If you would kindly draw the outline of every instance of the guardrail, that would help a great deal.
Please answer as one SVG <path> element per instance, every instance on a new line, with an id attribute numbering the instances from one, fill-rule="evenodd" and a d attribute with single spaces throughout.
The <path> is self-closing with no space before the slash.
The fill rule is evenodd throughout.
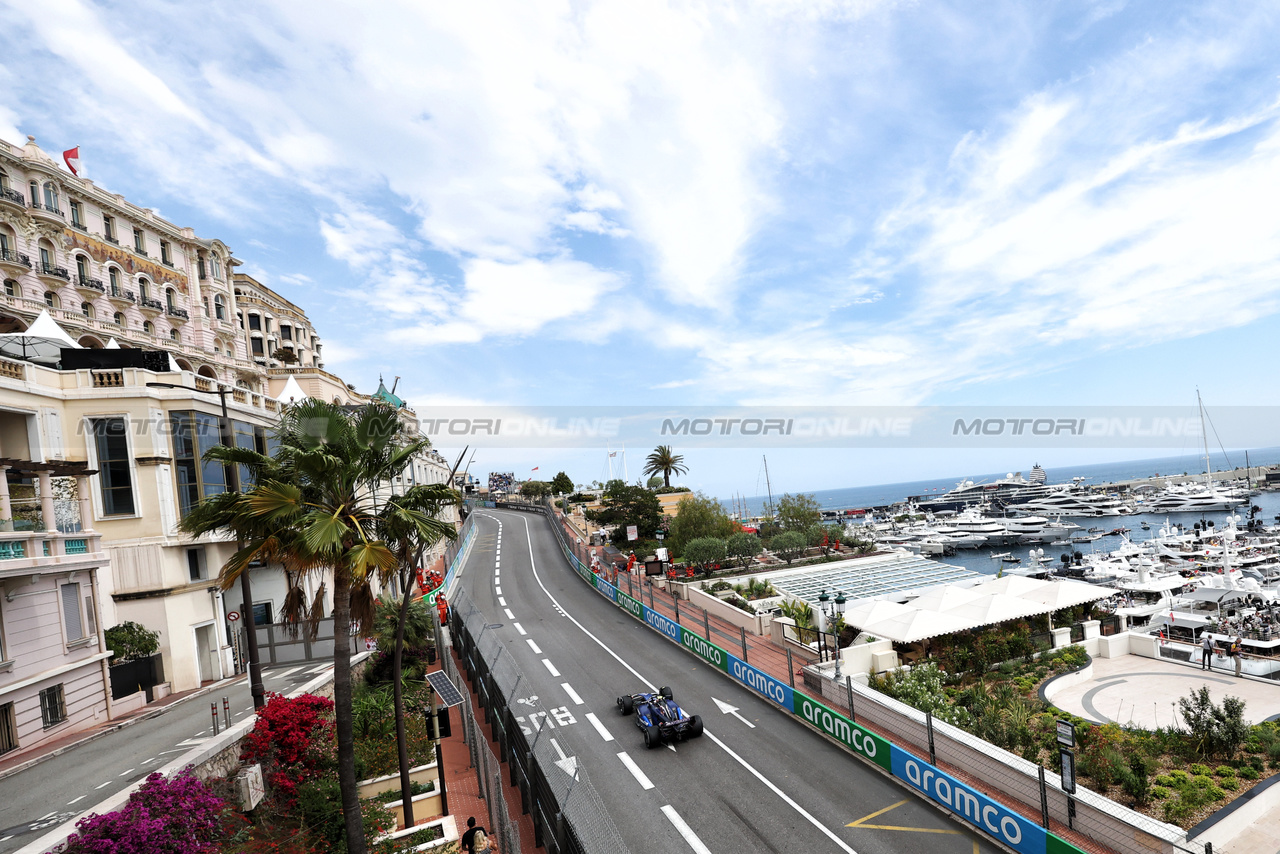
<path id="1" fill-rule="evenodd" d="M 539 508 L 549 522 L 567 562 L 578 575 L 611 602 L 741 684 L 788 711 L 950 811 L 953 815 L 1020 854 L 1087 854 L 1084 850 L 866 727 L 768 673 L 750 665 L 728 651 L 622 591 L 594 573 L 575 554 L 549 506 Z M 1148 850 L 1173 852 L 1182 848 L 1172 840 L 1142 833 Z"/>

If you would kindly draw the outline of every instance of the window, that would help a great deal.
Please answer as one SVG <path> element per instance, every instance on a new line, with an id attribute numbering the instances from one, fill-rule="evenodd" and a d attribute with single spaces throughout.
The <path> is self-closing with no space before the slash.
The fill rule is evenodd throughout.
<path id="1" fill-rule="evenodd" d="M 59 684 L 40 691 L 41 714 L 44 728 L 48 729 L 65 721 L 67 717 L 66 712 L 63 685 Z"/>
<path id="2" fill-rule="evenodd" d="M 144 232 L 140 229 L 135 227 L 132 231 L 135 251 L 140 254 L 146 254 Z"/>
<path id="3" fill-rule="evenodd" d="M 45 182 L 43 189 L 44 205 L 47 210 L 54 211 L 59 211 L 57 192 L 55 185 L 51 182 Z"/>
<path id="4" fill-rule="evenodd" d="M 253 603 L 252 609 L 253 625 L 269 625 L 272 621 L 271 615 L 272 609 L 270 602 Z"/>
<path id="5" fill-rule="evenodd" d="M 30 203 L 33 207 L 39 207 L 39 184 L 35 181 L 29 181 Z"/>
<path id="6" fill-rule="evenodd" d="M 44 295 L 44 303 L 50 308 L 56 309 L 60 307 L 60 300 L 57 294 L 47 290 Z"/>
<path id="7" fill-rule="evenodd" d="M 285 341 L 289 341 L 293 340 L 292 335 L 292 327 L 283 324 L 280 328 L 281 339 Z"/>
<path id="8" fill-rule="evenodd" d="M 226 318 L 225 303 L 222 295 L 216 295 L 214 299 L 214 308 L 216 320 L 225 320 Z"/>
<path id="9" fill-rule="evenodd" d="M 176 342 L 179 340 L 179 333 L 177 329 L 172 329 L 171 327 L 169 334 L 170 339 Z"/>
<path id="10" fill-rule="evenodd" d="M 0 755 L 18 748 L 18 743 L 16 729 L 16 723 L 13 702 L 0 704 Z"/>
<path id="11" fill-rule="evenodd" d="M 140 300 L 145 300 L 150 297 L 149 282 L 146 278 L 141 278 L 138 283 Z"/>
<path id="12" fill-rule="evenodd" d="M 263 339 L 260 337 L 255 337 L 251 339 L 251 346 L 252 354 L 256 356 L 260 356 L 264 355 L 264 348 Z"/>
<path id="13" fill-rule="evenodd" d="M 113 315 L 113 321 L 115 324 L 123 326 L 124 324 L 124 317 L 122 313 L 117 311 Z"/>
<path id="14" fill-rule="evenodd" d="M 82 205 L 79 201 L 71 200 L 69 203 L 70 207 L 72 226 L 79 228 L 84 228 L 84 223 L 83 218 Z"/>
<path id="15" fill-rule="evenodd" d="M 4 291 L 7 296 L 16 296 L 21 292 L 18 284 L 15 280 L 9 279 L 4 280 Z"/>
<path id="16" fill-rule="evenodd" d="M 80 606 L 80 585 L 76 583 L 68 583 L 60 585 L 60 591 L 67 642 L 77 641 L 85 637 Z"/>
<path id="17" fill-rule="evenodd" d="M 198 257 L 198 277 L 202 280 L 207 278 L 205 257 L 202 255 Z"/>
<path id="18" fill-rule="evenodd" d="M 83 316 L 88 319 L 93 319 L 95 315 L 94 307 L 88 302 L 82 302 L 80 309 Z"/>
<path id="19" fill-rule="evenodd" d="M 264 455 L 269 455 L 266 429 L 262 427 L 239 421 L 232 421 L 233 440 L 236 447 L 253 450 Z M 247 466 L 240 466 L 239 472 L 241 489 L 246 491 L 255 483 L 250 470 Z"/>
<path id="20" fill-rule="evenodd" d="M 6 258 L 8 258 L 8 254 L 13 245 L 10 237 L 8 233 L 0 230 L 0 251 L 3 251 Z"/>
<path id="21" fill-rule="evenodd" d="M 222 273 L 220 261 L 217 256 L 210 256 L 210 263 L 212 274 L 215 279 L 222 279 Z"/>
<path id="22" fill-rule="evenodd" d="M 264 329 L 267 333 L 270 333 L 272 328 L 272 322 L 271 318 L 267 317 L 263 319 Z"/>
<path id="23" fill-rule="evenodd" d="M 123 418 L 90 419 L 90 427 L 96 443 L 98 476 L 101 491 L 103 514 L 107 516 L 118 515 L 134 515 L 135 509 L 130 471 L 131 465 L 128 450 L 127 424 Z"/>
<path id="24" fill-rule="evenodd" d="M 8 174 L 2 169 L 0 169 L 0 190 L 10 190 L 10 180 Z"/>
<path id="25" fill-rule="evenodd" d="M 79 281 L 83 282 L 89 279 L 89 268 L 87 260 L 84 255 L 76 255 L 76 264 Z"/>
<path id="26" fill-rule="evenodd" d="M 205 497 L 220 494 L 226 491 L 229 478 L 227 467 L 219 463 L 204 461 L 203 456 L 210 448 L 221 444 L 219 420 L 216 416 L 191 411 L 171 413 L 174 454 L 174 467 L 177 484 L 180 513 L 185 516 Z"/>
<path id="27" fill-rule="evenodd" d="M 110 290 L 111 296 L 120 296 L 120 289 L 119 284 L 120 278 L 118 269 L 112 266 L 108 271 Z"/>
<path id="28" fill-rule="evenodd" d="M 167 309 L 171 311 L 177 307 L 176 302 L 176 291 L 172 288 L 168 288 L 165 293 L 166 305 Z"/>
<path id="29" fill-rule="evenodd" d="M 44 246 L 40 246 L 39 250 L 42 267 L 41 268 L 42 271 L 48 271 L 54 267 L 54 257 L 52 251 L 48 248 Z"/>
<path id="30" fill-rule="evenodd" d="M 118 243 L 118 239 L 116 231 L 115 222 L 114 218 L 105 214 L 103 216 L 103 224 L 104 238 L 108 241 L 114 243 Z"/>
<path id="31" fill-rule="evenodd" d="M 154 334 L 154 324 L 150 321 L 144 321 L 142 326 L 143 332 L 149 335 Z"/>
<path id="32" fill-rule="evenodd" d="M 199 581 L 207 579 L 206 567 L 204 556 L 204 549 L 202 548 L 190 548 L 186 550 L 187 561 L 190 581 Z"/>
<path id="33" fill-rule="evenodd" d="M 241 312 L 237 312 L 238 325 L 242 330 L 245 329 L 245 325 L 244 314 Z"/>
<path id="34" fill-rule="evenodd" d="M 262 319 L 260 315 L 251 312 L 248 316 L 249 330 L 261 331 L 262 327 Z"/>
<path id="35" fill-rule="evenodd" d="M 172 265 L 172 261 L 170 245 L 168 241 L 161 240 L 160 245 L 161 259 L 163 264 Z"/>

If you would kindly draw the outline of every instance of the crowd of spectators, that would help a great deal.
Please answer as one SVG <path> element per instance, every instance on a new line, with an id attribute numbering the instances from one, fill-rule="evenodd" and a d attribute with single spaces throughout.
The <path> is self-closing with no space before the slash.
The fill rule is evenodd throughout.
<path id="1" fill-rule="evenodd" d="M 516 481 L 514 472 L 490 472 L 488 479 L 488 489 L 491 494 L 495 492 L 511 493 L 515 487 Z"/>

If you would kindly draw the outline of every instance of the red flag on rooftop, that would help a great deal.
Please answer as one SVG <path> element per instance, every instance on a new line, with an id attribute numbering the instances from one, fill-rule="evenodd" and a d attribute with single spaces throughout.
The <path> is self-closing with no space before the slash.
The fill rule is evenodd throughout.
<path id="1" fill-rule="evenodd" d="M 63 157 L 67 167 L 73 174 L 78 176 L 78 171 L 80 160 L 79 146 L 63 151 Z"/>

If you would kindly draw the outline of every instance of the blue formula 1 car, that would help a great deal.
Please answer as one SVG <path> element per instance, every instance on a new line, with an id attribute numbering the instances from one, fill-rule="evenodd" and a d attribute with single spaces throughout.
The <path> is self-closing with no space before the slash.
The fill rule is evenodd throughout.
<path id="1" fill-rule="evenodd" d="M 671 687 L 663 686 L 656 694 L 644 692 L 618 697 L 616 702 L 621 714 L 625 716 L 635 713 L 637 727 L 641 729 L 646 747 L 652 749 L 661 746 L 664 741 L 679 741 L 700 736 L 703 732 L 703 722 L 698 715 L 689 715 L 675 703 Z"/>

